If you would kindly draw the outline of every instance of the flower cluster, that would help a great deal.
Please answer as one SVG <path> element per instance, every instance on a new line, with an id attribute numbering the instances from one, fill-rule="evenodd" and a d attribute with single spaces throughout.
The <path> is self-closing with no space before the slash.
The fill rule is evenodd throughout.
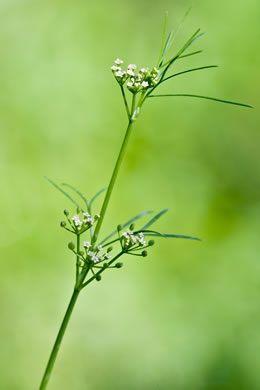
<path id="1" fill-rule="evenodd" d="M 90 214 L 87 212 L 82 212 L 82 217 L 80 217 L 79 212 L 76 214 L 70 219 L 69 216 L 69 211 L 64 209 L 64 213 L 74 233 L 79 234 L 83 233 L 84 232 L 93 226 L 95 222 L 96 221 L 100 218 L 100 214 L 97 214 L 92 218 Z M 60 226 L 66 228 L 66 222 L 62 220 Z"/>
<path id="2" fill-rule="evenodd" d="M 101 252 L 103 249 L 102 245 L 98 245 L 97 247 L 93 248 L 91 242 L 87 241 L 84 241 L 83 245 L 85 249 L 86 255 L 86 259 L 89 263 L 89 260 L 93 262 L 94 264 L 97 263 L 101 262 L 101 261 L 110 259 L 113 257 L 108 253 L 112 251 L 112 247 L 108 248 L 108 250 L 104 253 L 102 254 Z"/>
<path id="3" fill-rule="evenodd" d="M 114 64 L 117 64 L 112 66 L 111 69 L 116 79 L 121 86 L 127 81 L 126 85 L 129 90 L 130 91 L 135 94 L 141 91 L 144 91 L 151 87 L 155 86 L 159 82 L 160 78 L 160 72 L 155 66 L 151 71 L 147 68 L 141 68 L 137 73 L 136 68 L 137 68 L 135 64 L 129 64 L 126 70 L 122 70 L 120 65 L 124 62 L 120 59 L 116 59 Z"/>
<path id="4" fill-rule="evenodd" d="M 127 231 L 122 233 L 123 240 L 122 238 L 123 246 L 123 247 L 128 248 L 130 248 L 136 245 L 139 247 L 144 247 L 146 246 L 146 242 L 144 238 L 144 233 L 140 232 L 135 235 L 133 231 L 129 229 Z"/>

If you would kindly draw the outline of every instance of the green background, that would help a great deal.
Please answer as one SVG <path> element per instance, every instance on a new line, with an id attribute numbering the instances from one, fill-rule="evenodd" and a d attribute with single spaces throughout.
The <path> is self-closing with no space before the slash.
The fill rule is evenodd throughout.
<path id="1" fill-rule="evenodd" d="M 106 271 L 101 283 L 93 283 L 81 295 L 70 323 L 48 389 L 103 390 L 225 390 L 260 389 L 260 250 L 259 227 L 260 208 L 259 101 L 259 52 L 258 47 L 260 3 L 256 0 L 221 0 L 217 2 L 195 1 L 192 10 L 171 49 L 173 55 L 199 26 L 208 33 L 194 44 L 194 50 L 203 49 L 203 54 L 176 63 L 175 71 L 216 63 L 220 68 L 184 75 L 169 81 L 160 91 L 204 94 L 253 104 L 255 110 L 186 98 L 152 99 L 145 104 L 142 114 L 135 126 L 127 154 L 114 191 L 102 232 L 107 233 L 119 223 L 146 209 L 159 210 L 169 206 L 169 212 L 153 227 L 163 232 L 195 235 L 202 238 L 203 242 L 158 239 L 146 259 L 127 257 L 123 269 Z M 123 136 L 127 121 L 119 89 L 109 69 L 116 57 L 141 66 L 155 66 L 159 52 L 164 12 L 169 10 L 169 27 L 175 28 L 190 5 L 190 1 L 72 1 L 60 0 L 30 1 L 0 0 L 0 123 L 1 127 L 0 160 L 1 189 L 0 193 L 1 299 L 0 344 L 0 388 L 4 390 L 37 390 L 52 345 L 72 290 L 74 278 L 74 260 L 66 247 L 71 235 L 58 227 L 65 207 L 74 211 L 71 203 L 43 179 L 44 173 L 58 182 L 70 182 L 90 197 L 108 182 Z M 99 211 L 101 203 L 97 201 L 95 212 Z"/>

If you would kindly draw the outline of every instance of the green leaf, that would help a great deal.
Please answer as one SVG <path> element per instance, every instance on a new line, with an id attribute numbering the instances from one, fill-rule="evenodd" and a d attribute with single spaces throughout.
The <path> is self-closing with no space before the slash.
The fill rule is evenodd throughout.
<path id="1" fill-rule="evenodd" d="M 103 192 L 107 190 L 108 187 L 105 187 L 103 188 L 95 194 L 91 200 L 90 199 L 89 205 L 90 210 L 91 208 L 93 203 Z"/>
<path id="2" fill-rule="evenodd" d="M 179 25 L 176 30 L 174 34 L 172 30 L 169 35 L 162 54 L 161 60 L 159 64 L 159 68 L 161 68 L 163 63 L 163 59 L 165 55 L 166 55 L 169 48 L 178 34 L 178 33 L 184 22 L 186 18 L 190 12 L 192 8 L 193 7 L 190 7 L 185 14 L 183 18 L 179 24 Z"/>
<path id="3" fill-rule="evenodd" d="M 163 76 L 169 68 L 176 59 L 193 43 L 200 37 L 203 35 L 204 35 L 204 33 L 200 33 L 199 35 L 200 29 L 197 29 L 196 31 L 188 40 L 175 56 L 174 56 L 168 61 L 164 64 L 163 65 L 162 67 L 166 67 L 166 68 L 163 73 Z"/>
<path id="4" fill-rule="evenodd" d="M 50 183 L 64 195 L 74 203 L 77 207 L 78 208 L 82 211 L 83 211 L 83 210 L 79 204 L 65 191 L 57 184 L 51 179 L 49 177 L 45 176 L 44 176 Z"/>
<path id="5" fill-rule="evenodd" d="M 150 95 L 149 97 L 188 97 L 199 98 L 204 99 L 211 100 L 223 103 L 229 104 L 236 105 L 249 108 L 255 108 L 252 106 L 247 104 L 230 101 L 222 99 L 214 98 L 206 96 L 197 95 L 191 94 L 166 94 L 162 95 Z"/>
<path id="6" fill-rule="evenodd" d="M 146 234 L 145 232 L 145 236 L 157 236 L 167 238 L 177 238 L 190 239 L 192 240 L 203 241 L 199 238 L 190 236 L 174 234 L 155 233 L 150 233 Z"/>
<path id="7" fill-rule="evenodd" d="M 122 227 L 124 228 L 130 225 L 138 220 L 143 217 L 153 212 L 151 210 L 147 210 L 140 213 L 123 224 Z M 105 238 L 99 243 L 102 244 L 112 237 L 113 235 L 117 233 L 117 230 L 115 230 L 111 233 Z"/>
<path id="8" fill-rule="evenodd" d="M 157 214 L 149 221 L 148 222 L 148 223 L 141 228 L 140 231 L 142 231 L 148 228 L 149 227 L 155 222 L 164 214 L 168 211 L 168 208 L 167 208 L 165 209 L 164 209 Z"/>
<path id="9" fill-rule="evenodd" d="M 162 38 L 161 48 L 157 67 L 159 67 L 159 65 L 163 57 L 164 48 L 164 44 L 166 29 L 167 25 L 168 13 L 166 10 L 164 21 L 163 31 Z"/>
<path id="10" fill-rule="evenodd" d="M 162 82 L 166 82 L 165 81 L 177 76 L 188 73 L 195 71 L 197 71 L 207 69 L 216 68 L 219 66 L 217 65 L 210 65 L 208 66 L 199 67 L 195 68 L 189 69 L 185 71 L 179 72 L 170 76 L 169 76 L 166 78 L 162 80 Z"/>
<path id="11" fill-rule="evenodd" d="M 75 187 L 71 185 L 66 183 L 62 183 L 63 186 L 66 186 L 71 189 L 78 194 L 85 203 L 88 209 L 89 209 L 89 204 L 85 196 Z"/>
<path id="12" fill-rule="evenodd" d="M 181 55 L 177 58 L 180 59 L 191 56 L 202 53 L 204 51 L 202 50 L 197 50 L 199 51 L 195 51 L 184 55 Z"/>

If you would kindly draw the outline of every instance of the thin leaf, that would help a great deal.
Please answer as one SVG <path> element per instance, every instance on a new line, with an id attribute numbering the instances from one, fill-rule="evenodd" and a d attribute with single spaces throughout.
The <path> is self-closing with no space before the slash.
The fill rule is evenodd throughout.
<path id="1" fill-rule="evenodd" d="M 71 189 L 78 194 L 85 203 L 87 207 L 88 208 L 89 208 L 89 204 L 85 196 L 75 187 L 71 185 L 66 183 L 62 183 L 63 186 L 66 186 Z"/>
<path id="2" fill-rule="evenodd" d="M 177 238 L 190 239 L 192 240 L 203 241 L 199 238 L 190 236 L 182 235 L 172 234 L 156 233 L 147 233 L 149 234 L 145 234 L 145 236 L 157 236 L 161 237 L 159 236 L 166 238 Z"/>
<path id="3" fill-rule="evenodd" d="M 222 99 L 214 98 L 205 96 L 190 94 L 166 94 L 162 95 L 151 95 L 148 97 L 191 97 L 204 99 L 211 100 L 223 103 L 229 104 L 236 105 L 249 108 L 255 108 L 252 106 L 247 104 L 230 101 Z"/>
<path id="4" fill-rule="evenodd" d="M 122 227 L 124 228 L 135 222 L 141 218 L 153 212 L 151 210 L 147 210 L 140 213 L 123 224 Z M 112 237 L 113 235 L 117 233 L 117 230 L 115 230 L 111 233 L 105 238 L 99 243 L 102 244 Z"/>
<path id="5" fill-rule="evenodd" d="M 165 56 L 173 41 L 174 36 L 174 32 L 172 30 L 169 34 L 164 47 L 163 50 L 163 51 L 160 63 L 159 64 L 159 68 L 161 67 L 163 62 L 164 56 Z"/>
<path id="6" fill-rule="evenodd" d="M 83 210 L 77 202 L 65 191 L 57 184 L 51 179 L 49 177 L 45 176 L 44 176 L 50 183 L 64 195 L 74 203 L 77 207 L 78 208 L 82 211 L 83 211 Z"/>
<path id="7" fill-rule="evenodd" d="M 177 76 L 188 73 L 195 71 L 196 71 L 207 69 L 216 68 L 219 66 L 217 65 L 210 65 L 208 66 L 199 67 L 195 68 L 189 69 L 185 71 L 179 72 L 170 76 L 169 76 L 163 80 L 162 81 L 162 82 L 166 82 L 165 81 Z"/>
<path id="8" fill-rule="evenodd" d="M 165 213 L 169 210 L 168 209 L 167 207 L 166 209 L 164 209 L 157 214 L 149 221 L 148 222 L 148 223 L 141 228 L 140 231 L 142 231 L 148 228 L 149 227 L 155 222 Z"/>
<path id="9" fill-rule="evenodd" d="M 103 188 L 95 194 L 91 200 L 90 199 L 89 205 L 90 210 L 91 208 L 93 203 L 103 192 L 107 190 L 108 187 L 105 187 Z"/>
<path id="10" fill-rule="evenodd" d="M 185 20 L 192 8 L 193 7 L 190 7 L 185 14 L 183 18 L 179 24 L 179 25 L 176 30 L 174 34 L 173 31 L 169 34 L 167 45 L 165 45 L 165 48 L 164 48 L 161 60 L 159 64 L 159 68 L 161 67 L 163 63 L 163 59 L 169 48 L 178 34 L 179 31 L 183 24 Z"/>
<path id="11" fill-rule="evenodd" d="M 188 40 L 175 56 L 174 56 L 168 61 L 164 64 L 163 65 L 162 67 L 166 67 L 166 70 L 170 67 L 173 62 L 194 42 L 200 37 L 203 35 L 204 35 L 204 33 L 200 33 L 199 35 L 200 29 L 197 29 L 196 31 Z"/>
<path id="12" fill-rule="evenodd" d="M 161 48 L 157 67 L 158 67 L 160 63 L 163 56 L 164 44 L 166 30 L 167 24 L 168 15 L 168 11 L 166 11 L 164 21 L 163 31 L 162 38 Z"/>
<path id="13" fill-rule="evenodd" d="M 191 56 L 202 53 L 204 51 L 202 50 L 197 50 L 199 51 L 195 51 L 184 55 L 181 55 L 177 58 L 180 59 Z"/>

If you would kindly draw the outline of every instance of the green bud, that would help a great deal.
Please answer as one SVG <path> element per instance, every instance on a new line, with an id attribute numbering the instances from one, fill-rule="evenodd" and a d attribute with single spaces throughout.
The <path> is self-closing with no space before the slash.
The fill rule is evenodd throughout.
<path id="1" fill-rule="evenodd" d="M 110 246 L 107 250 L 107 252 L 111 252 L 113 250 L 113 246 Z"/>
<path id="2" fill-rule="evenodd" d="M 103 263 L 103 267 L 106 268 L 108 267 L 108 263 Z"/>
<path id="3" fill-rule="evenodd" d="M 79 254 L 80 256 L 84 257 L 84 253 L 85 255 L 84 251 L 80 251 Z"/>
<path id="4" fill-rule="evenodd" d="M 135 224 L 133 222 L 130 226 L 130 230 L 133 231 L 135 226 Z"/>
<path id="5" fill-rule="evenodd" d="M 117 230 L 120 231 L 124 228 L 123 227 L 120 223 L 117 227 Z"/>
<path id="6" fill-rule="evenodd" d="M 96 274 L 96 279 L 97 281 L 101 281 L 102 278 L 100 274 L 98 274 L 97 276 Z"/>
<path id="7" fill-rule="evenodd" d="M 123 267 L 123 263 L 119 262 L 115 264 L 115 267 L 118 268 L 122 268 Z"/>
<path id="8" fill-rule="evenodd" d="M 143 257 L 146 257 L 148 254 L 147 250 L 143 250 L 141 254 L 142 254 Z"/>
<path id="9" fill-rule="evenodd" d="M 66 209 L 65 208 L 64 213 L 67 217 L 69 215 L 69 211 Z"/>
<path id="10" fill-rule="evenodd" d="M 63 228 L 66 227 L 66 222 L 64 220 L 60 222 L 60 226 Z"/>
<path id="11" fill-rule="evenodd" d="M 153 246 L 155 242 L 154 240 L 149 240 L 148 243 L 149 246 Z"/>
<path id="12" fill-rule="evenodd" d="M 75 248 L 75 244 L 72 242 L 70 242 L 68 243 L 68 247 L 70 250 L 74 250 Z"/>

